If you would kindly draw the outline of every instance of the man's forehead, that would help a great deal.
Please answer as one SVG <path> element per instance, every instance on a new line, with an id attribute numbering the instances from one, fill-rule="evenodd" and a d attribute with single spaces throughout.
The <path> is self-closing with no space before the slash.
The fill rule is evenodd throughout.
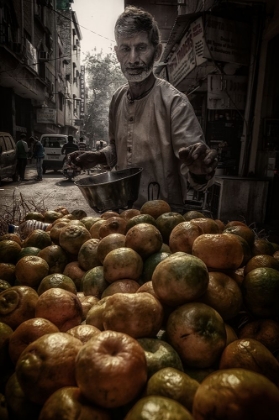
<path id="1" fill-rule="evenodd" d="M 120 35 L 118 33 L 118 36 L 116 38 L 117 45 L 129 44 L 134 43 L 132 44 L 146 43 L 150 43 L 147 32 L 143 31 L 140 32 L 130 33 L 128 34 L 124 32 Z"/>

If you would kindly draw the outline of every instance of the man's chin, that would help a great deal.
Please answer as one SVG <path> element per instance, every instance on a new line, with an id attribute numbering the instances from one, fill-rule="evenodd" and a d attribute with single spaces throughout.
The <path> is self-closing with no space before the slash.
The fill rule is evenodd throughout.
<path id="1" fill-rule="evenodd" d="M 147 72 L 144 71 L 138 74 L 131 74 L 125 71 L 124 74 L 123 72 L 125 78 L 126 78 L 128 82 L 141 82 L 143 81 L 150 75 L 151 71 Z"/>

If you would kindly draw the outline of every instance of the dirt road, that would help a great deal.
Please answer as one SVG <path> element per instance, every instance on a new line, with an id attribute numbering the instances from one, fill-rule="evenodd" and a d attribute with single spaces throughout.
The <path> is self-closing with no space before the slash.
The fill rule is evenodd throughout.
<path id="1" fill-rule="evenodd" d="M 69 212 L 78 209 L 82 209 L 89 215 L 96 215 L 96 213 L 87 203 L 79 189 L 72 181 L 69 181 L 64 178 L 61 172 L 47 172 L 44 176 L 43 181 L 39 182 L 35 181 L 36 171 L 34 165 L 28 165 L 26 171 L 26 181 L 22 182 L 12 182 L 10 179 L 2 181 L 2 185 L 0 187 L 0 215 L 2 218 L 4 214 L 8 212 L 12 212 L 14 207 L 20 202 L 23 202 L 33 210 L 35 206 L 39 209 L 52 210 L 61 205 L 67 208 Z"/>

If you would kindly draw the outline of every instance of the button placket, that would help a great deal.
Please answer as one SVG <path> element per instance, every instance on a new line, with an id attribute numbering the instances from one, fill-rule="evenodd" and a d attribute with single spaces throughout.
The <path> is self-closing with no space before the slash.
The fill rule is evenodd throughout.
<path id="1" fill-rule="evenodd" d="M 135 104 L 129 104 L 129 110 L 128 123 L 127 142 L 127 163 L 131 165 L 132 163 L 132 148 L 133 142 L 134 122 L 134 116 Z"/>

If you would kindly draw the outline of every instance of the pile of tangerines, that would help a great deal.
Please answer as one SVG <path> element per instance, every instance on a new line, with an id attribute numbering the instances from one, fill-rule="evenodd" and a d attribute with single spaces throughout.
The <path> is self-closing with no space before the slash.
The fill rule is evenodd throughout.
<path id="1" fill-rule="evenodd" d="M 258 237 L 248 225 L 238 220 L 225 223 L 195 211 L 188 211 L 183 215 L 172 211 L 164 200 L 152 200 L 145 203 L 140 210 L 128 209 L 121 212 L 107 211 L 95 217 L 89 216 L 82 210 L 70 212 L 64 207 L 42 213 L 28 213 L 26 219 L 40 220 L 49 224 L 46 231 L 35 229 L 26 236 L 7 234 L 0 238 L 0 419 L 51 420 L 55 419 L 90 420 L 279 420 L 279 245 Z"/>

